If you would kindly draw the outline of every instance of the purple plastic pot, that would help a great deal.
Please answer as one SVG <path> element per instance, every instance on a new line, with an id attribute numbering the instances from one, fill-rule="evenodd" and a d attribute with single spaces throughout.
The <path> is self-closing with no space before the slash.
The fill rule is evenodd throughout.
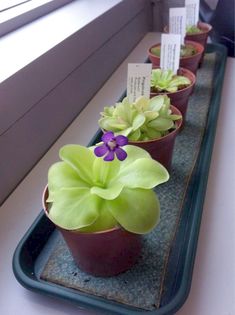
<path id="1" fill-rule="evenodd" d="M 104 231 L 89 233 L 82 233 L 76 230 L 70 231 L 56 225 L 57 228 L 61 233 L 75 261 L 80 269 L 92 275 L 106 277 L 113 276 L 128 270 L 135 264 L 140 254 L 142 246 L 141 239 L 141 235 L 137 234 L 131 233 L 119 227 Z M 48 189 L 47 185 L 44 191 L 42 200 L 45 213 L 49 219 L 48 212 L 48 205 L 46 201 L 48 197 Z"/>
<path id="2" fill-rule="evenodd" d="M 177 108 L 178 108 L 182 115 L 183 119 L 183 123 L 184 123 L 186 115 L 188 105 L 188 101 L 190 96 L 193 92 L 196 81 L 196 77 L 195 76 L 190 70 L 182 68 L 180 68 L 176 74 L 181 75 L 187 77 L 191 82 L 191 84 L 183 89 L 180 90 L 175 92 L 161 93 L 160 91 L 159 93 L 151 92 L 150 95 L 151 98 L 158 95 L 165 94 L 170 98 L 171 102 L 171 104 Z M 160 67 L 153 66 L 153 70 Z"/>
<path id="3" fill-rule="evenodd" d="M 204 51 L 204 47 L 200 44 L 196 42 L 186 40 L 188 41 L 185 41 L 186 46 L 187 44 L 191 45 L 196 49 L 197 53 L 191 56 L 183 57 L 180 58 L 180 67 L 188 69 L 196 75 L 197 70 L 199 66 L 199 63 L 201 59 L 202 55 Z M 161 46 L 161 43 L 157 43 L 149 48 L 148 53 L 149 58 L 154 66 L 160 67 L 160 57 L 155 55 L 151 51 L 152 48 Z"/>
<path id="4" fill-rule="evenodd" d="M 175 129 L 167 135 L 163 137 L 158 139 L 154 139 L 146 141 L 129 141 L 129 144 L 135 145 L 144 149 L 151 155 L 151 157 L 159 162 L 170 172 L 171 168 L 172 158 L 175 140 L 178 133 L 181 127 L 182 123 L 182 119 L 176 121 L 176 129 Z M 181 113 L 175 106 L 171 106 L 172 113 L 174 114 L 181 115 Z"/>

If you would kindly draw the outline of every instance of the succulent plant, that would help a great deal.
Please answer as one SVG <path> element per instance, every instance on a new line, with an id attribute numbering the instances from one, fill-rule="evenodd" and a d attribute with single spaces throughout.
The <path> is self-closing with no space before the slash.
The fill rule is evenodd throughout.
<path id="1" fill-rule="evenodd" d="M 62 161 L 57 162 L 50 167 L 48 174 L 48 184 L 49 196 L 47 202 L 49 212 L 48 215 L 52 222 L 67 230 L 76 230 L 84 233 L 88 233 L 107 230 L 119 226 L 123 227 L 126 230 L 134 233 L 143 234 L 148 232 L 155 227 L 159 220 L 160 212 L 160 207 L 157 195 L 152 189 L 156 186 L 167 181 L 169 177 L 167 170 L 158 162 L 152 159 L 150 155 L 144 150 L 136 146 L 131 145 L 124 145 L 128 142 L 124 138 L 119 136 L 115 137 L 109 132 L 102 137 L 103 143 L 99 146 L 89 148 L 78 145 L 67 145 L 61 148 L 59 154 Z M 125 154 L 120 153 L 120 146 L 125 146 Z M 109 154 L 114 150 L 114 156 Z M 107 146 L 105 151 L 103 146 Z M 105 154 L 105 158 L 100 158 Z"/>
<path id="2" fill-rule="evenodd" d="M 193 45 L 189 44 L 184 44 L 186 45 L 181 45 L 180 53 L 180 57 L 184 57 L 191 56 L 197 53 L 197 51 Z M 159 57 L 160 57 L 161 47 L 162 46 L 155 46 L 157 47 L 152 47 L 151 49 L 151 53 Z"/>
<path id="3" fill-rule="evenodd" d="M 172 70 L 153 69 L 151 75 L 151 87 L 152 91 L 157 92 L 175 92 L 182 88 L 187 86 L 191 84 L 191 82 L 187 77 L 178 75 L 175 75 Z"/>
<path id="4" fill-rule="evenodd" d="M 202 32 L 201 29 L 194 25 L 190 26 L 187 26 L 186 29 L 186 33 L 191 35 L 192 34 L 197 34 Z"/>
<path id="5" fill-rule="evenodd" d="M 186 57 L 195 55 L 197 52 L 197 51 L 193 45 L 189 44 L 184 44 L 186 45 L 181 45 L 180 53 L 180 57 Z"/>
<path id="6" fill-rule="evenodd" d="M 112 131 L 117 135 L 123 135 L 132 141 L 143 141 L 160 138 L 168 134 L 172 129 L 176 128 L 175 121 L 181 118 L 181 116 L 172 114 L 170 107 L 170 99 L 165 95 L 160 95 L 149 99 L 145 97 L 141 97 L 131 104 L 126 96 L 121 102 L 115 104 L 115 106 L 105 107 L 103 112 L 101 112 L 101 117 L 99 120 L 99 126 L 104 130 L 108 130 Z"/>

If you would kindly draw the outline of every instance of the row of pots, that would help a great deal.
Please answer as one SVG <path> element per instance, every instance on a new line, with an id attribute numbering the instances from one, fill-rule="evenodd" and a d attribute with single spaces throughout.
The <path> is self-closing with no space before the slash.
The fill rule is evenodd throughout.
<path id="1" fill-rule="evenodd" d="M 141 235 L 130 233 L 118 227 L 110 230 L 92 233 L 81 233 L 66 230 L 58 227 L 67 243 L 74 258 L 81 269 L 95 276 L 112 276 L 128 270 L 136 261 L 141 252 Z M 170 172 L 173 151 L 175 139 L 181 128 L 186 117 L 188 100 L 193 91 L 196 80 L 196 72 L 200 62 L 202 62 L 204 48 L 207 38 L 207 33 L 205 30 L 206 35 L 199 34 L 193 39 L 202 43 L 193 42 L 191 37 L 187 35 L 186 42 L 192 45 L 196 48 L 197 52 L 193 57 L 195 63 L 192 67 L 188 57 L 180 59 L 180 68 L 177 74 L 185 76 L 191 81 L 190 86 L 173 93 L 166 93 L 171 100 L 171 109 L 174 114 L 182 114 L 182 119 L 176 121 L 176 128 L 166 136 L 156 140 L 128 142 L 141 147 L 148 151 L 152 156 L 155 159 L 165 166 Z M 152 48 L 161 45 L 157 44 L 149 48 L 149 56 L 154 68 L 160 67 L 160 58 L 151 53 Z M 43 205 L 47 216 L 49 211 L 47 202 L 48 192 L 47 186 L 43 195 Z M 151 97 L 157 96 L 157 93 L 151 93 Z M 205 29 L 205 25 L 200 22 L 200 26 Z"/>
<path id="2" fill-rule="evenodd" d="M 209 32 L 211 31 L 211 25 L 199 21 L 198 26 L 202 32 L 195 34 L 187 34 L 185 38 L 185 46 L 189 45 L 193 47 L 196 52 L 194 55 L 180 58 L 180 68 L 177 74 L 186 77 L 190 80 L 191 84 L 183 89 L 170 93 L 164 93 L 170 98 L 172 106 L 172 110 L 174 114 L 181 114 L 183 119 L 176 122 L 176 129 L 174 130 L 168 135 L 159 139 L 140 142 L 135 142 L 131 143 L 141 147 L 148 151 L 151 155 L 151 156 L 162 164 L 170 171 L 174 144 L 176 137 L 179 132 L 183 127 L 185 122 L 189 98 L 192 95 L 196 81 L 196 77 L 197 69 L 199 68 L 203 61 L 204 54 Z M 151 46 L 148 50 L 148 56 L 153 65 L 153 69 L 160 68 L 160 57 L 152 53 L 153 48 L 160 48 L 161 43 L 158 43 Z M 163 93 L 154 93 L 155 92 L 151 91 L 150 98 Z"/>

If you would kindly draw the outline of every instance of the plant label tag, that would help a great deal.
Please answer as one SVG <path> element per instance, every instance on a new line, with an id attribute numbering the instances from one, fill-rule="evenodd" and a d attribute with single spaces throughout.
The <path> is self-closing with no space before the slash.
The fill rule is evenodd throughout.
<path id="1" fill-rule="evenodd" d="M 129 102 L 135 102 L 136 99 L 141 96 L 144 96 L 148 98 L 150 97 L 150 82 L 151 78 L 152 64 L 135 63 L 130 63 L 132 64 L 128 64 L 127 86 L 127 95 Z"/>
<path id="2" fill-rule="evenodd" d="M 171 70 L 176 74 L 179 67 L 180 52 L 181 40 L 181 35 L 179 34 L 162 34 L 161 37 L 161 42 L 160 63 L 160 67 L 164 70 Z"/>
<path id="3" fill-rule="evenodd" d="M 196 26 L 198 22 L 199 18 L 199 0 L 185 0 L 186 14 L 186 26 Z"/>
<path id="4" fill-rule="evenodd" d="M 186 9 L 185 7 L 179 8 L 170 8 L 169 13 L 169 33 L 178 34 L 182 35 L 181 36 L 181 44 L 183 45 L 186 32 Z"/>

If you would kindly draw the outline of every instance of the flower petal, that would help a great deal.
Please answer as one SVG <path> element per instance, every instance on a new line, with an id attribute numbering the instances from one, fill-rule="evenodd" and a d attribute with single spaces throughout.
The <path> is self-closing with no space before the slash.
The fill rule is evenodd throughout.
<path id="1" fill-rule="evenodd" d="M 117 145 L 122 146 L 124 146 L 128 144 L 128 138 L 122 135 L 119 135 L 115 137 L 115 138 Z"/>
<path id="2" fill-rule="evenodd" d="M 128 231 L 135 233 L 142 234 L 149 232 L 159 222 L 160 214 L 160 208 L 158 199 L 156 195 L 152 190 L 138 189 L 129 189 L 125 188 L 121 193 L 118 198 L 113 200 L 107 201 L 108 208 L 117 221 L 121 226 Z"/>
<path id="3" fill-rule="evenodd" d="M 120 148 L 117 148 L 115 149 L 115 153 L 118 159 L 121 161 L 125 160 L 127 158 L 127 154 L 126 151 L 119 147 Z"/>
<path id="4" fill-rule="evenodd" d="M 109 131 L 105 133 L 101 136 L 103 137 L 101 138 L 104 143 L 108 143 L 109 141 L 113 140 L 114 136 L 114 133 L 111 131 Z"/>
<path id="5" fill-rule="evenodd" d="M 97 157 L 101 157 L 105 155 L 109 150 L 107 146 L 105 145 L 107 144 L 103 144 L 100 146 L 95 147 L 94 152 Z"/>
<path id="6" fill-rule="evenodd" d="M 109 153 L 104 157 L 104 161 L 113 161 L 115 156 L 114 153 L 114 151 L 109 151 Z"/>

